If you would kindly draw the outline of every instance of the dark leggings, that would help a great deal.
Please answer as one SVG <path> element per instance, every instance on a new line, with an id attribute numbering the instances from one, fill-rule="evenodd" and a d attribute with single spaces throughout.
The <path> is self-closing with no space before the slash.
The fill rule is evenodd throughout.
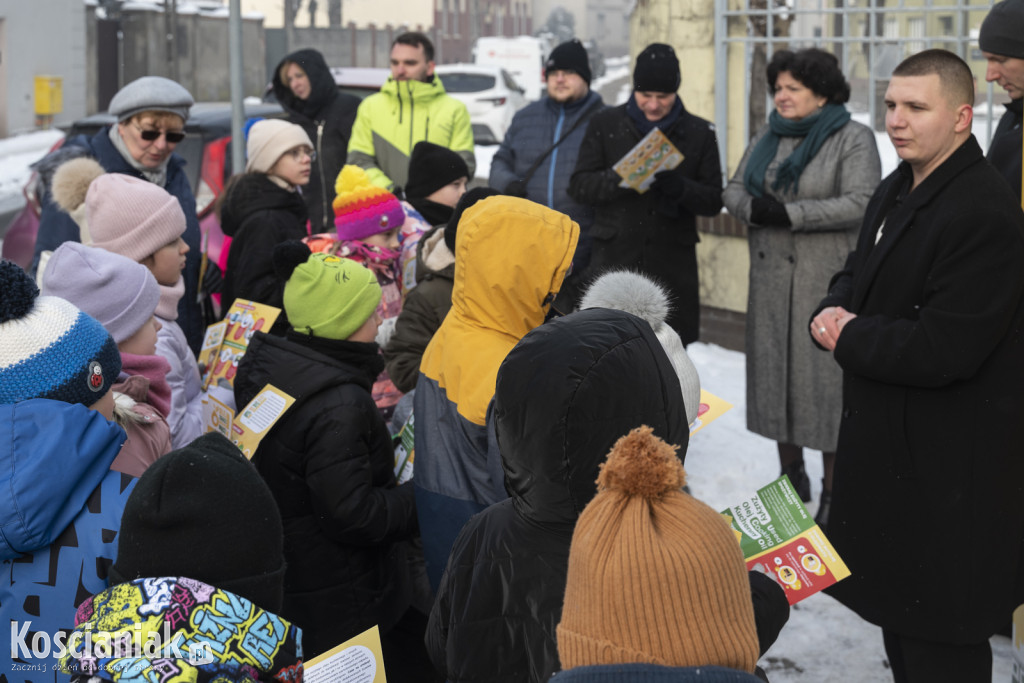
<path id="1" fill-rule="evenodd" d="M 973 644 L 957 644 L 934 642 L 897 634 L 883 628 L 883 640 L 895 683 L 941 683 L 947 681 L 951 683 L 992 683 L 992 655 L 989 641 Z"/>

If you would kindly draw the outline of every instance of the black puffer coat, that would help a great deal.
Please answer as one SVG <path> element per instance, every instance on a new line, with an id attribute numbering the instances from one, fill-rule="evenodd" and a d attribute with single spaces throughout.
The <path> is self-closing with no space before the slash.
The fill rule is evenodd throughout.
<path id="1" fill-rule="evenodd" d="M 425 641 L 434 666 L 451 681 L 545 681 L 559 669 L 555 628 L 560 619 L 572 533 L 579 514 L 596 493 L 597 470 L 615 441 L 633 428 L 645 424 L 667 442 L 680 445 L 679 458 L 684 457 L 689 435 L 681 390 L 672 365 L 647 322 L 623 312 L 591 308 L 553 321 L 528 333 L 508 355 L 497 375 L 494 414 L 509 498 L 488 508 L 468 521 L 456 541 L 431 614 Z"/>
<path id="2" fill-rule="evenodd" d="M 236 404 L 244 407 L 268 382 L 298 400 L 263 439 L 252 460 L 274 495 L 284 524 L 286 561 L 284 617 L 302 627 L 305 656 L 313 657 L 376 624 L 384 634 L 394 625 L 411 603 L 411 586 L 403 541 L 417 530 L 412 484 L 395 487 L 392 440 L 369 391 L 382 366 L 376 344 L 321 340 L 292 332 L 284 339 L 257 332 L 251 340 L 235 381 Z"/>
<path id="3" fill-rule="evenodd" d="M 237 177 L 229 188 L 221 209 L 221 226 L 225 235 L 232 237 L 224 278 L 222 294 L 225 309 L 237 298 L 251 300 L 283 309 L 283 282 L 274 271 L 272 255 L 276 245 L 287 240 L 298 240 L 307 236 L 307 209 L 299 194 L 281 187 L 261 173 L 248 173 Z M 271 330 L 282 336 L 287 329 L 287 319 L 283 311 Z"/>
<path id="4" fill-rule="evenodd" d="M 361 100 L 355 96 L 339 92 L 329 68 L 321 53 L 312 49 L 302 49 L 286 56 L 274 71 L 273 91 L 276 98 L 288 114 L 288 120 L 301 126 L 309 136 L 315 147 L 317 158 L 312 165 L 309 183 L 303 188 L 313 232 L 331 231 L 334 224 L 333 201 L 335 197 L 335 182 L 345 162 L 352 127 Z M 300 65 L 310 79 L 311 95 L 305 100 L 299 100 L 281 79 L 280 66 L 286 62 L 294 62 Z"/>

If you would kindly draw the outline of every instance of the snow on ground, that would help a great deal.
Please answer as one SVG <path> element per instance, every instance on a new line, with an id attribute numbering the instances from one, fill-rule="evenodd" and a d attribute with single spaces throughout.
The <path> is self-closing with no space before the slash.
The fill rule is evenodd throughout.
<path id="1" fill-rule="evenodd" d="M 0 140 L 0 205 L 10 197 L 18 198 L 31 173 L 28 166 L 42 157 L 59 140 L 64 137 L 63 131 L 55 129 L 47 129 Z"/>
<path id="2" fill-rule="evenodd" d="M 702 387 L 711 393 L 732 403 L 734 407 L 694 436 L 689 445 L 685 464 L 692 493 L 718 511 L 740 501 L 778 476 L 779 466 L 774 442 L 747 431 L 745 427 L 745 355 L 714 345 L 695 343 L 687 351 L 699 371 Z M 760 662 L 772 683 L 880 683 L 892 681 L 882 642 L 880 629 L 862 620 L 830 597 L 819 593 L 794 606 L 790 620 L 773 646 Z M 1007 683 L 1011 680 L 1012 656 L 1010 638 L 996 636 L 992 640 L 994 662 L 992 682 Z M 811 512 L 815 511 L 821 487 L 822 465 L 819 451 L 806 452 L 806 468 L 811 481 L 814 501 L 807 506 Z"/>

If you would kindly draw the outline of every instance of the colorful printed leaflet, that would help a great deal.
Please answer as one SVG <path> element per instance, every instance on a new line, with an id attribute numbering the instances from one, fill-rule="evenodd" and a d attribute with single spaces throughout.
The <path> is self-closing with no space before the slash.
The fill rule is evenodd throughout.
<path id="1" fill-rule="evenodd" d="M 748 569 L 761 571 L 773 577 L 784 589 L 791 605 L 796 603 L 850 575 L 850 572 L 804 506 L 788 478 L 784 475 L 758 491 L 753 497 L 723 511 L 723 515 L 737 534 Z"/>
<path id="2" fill-rule="evenodd" d="M 378 627 L 374 626 L 364 632 L 322 654 L 306 663 L 304 683 L 386 683 L 380 639 Z"/>
<path id="3" fill-rule="evenodd" d="M 204 388 L 213 383 L 228 388 L 232 388 L 239 361 L 242 357 L 254 332 L 262 330 L 269 330 L 280 314 L 281 309 L 251 301 L 235 300 L 225 316 L 225 320 L 209 327 L 200 355 L 200 361 L 206 369 Z M 218 346 L 213 346 L 218 337 L 222 340 Z M 223 329 L 219 328 L 224 322 L 228 323 Z"/>
<path id="4" fill-rule="evenodd" d="M 624 179 L 618 185 L 624 188 L 632 188 L 641 194 L 645 193 L 653 182 L 655 174 L 661 171 L 672 170 L 682 163 L 684 156 L 656 126 L 612 168 Z"/>

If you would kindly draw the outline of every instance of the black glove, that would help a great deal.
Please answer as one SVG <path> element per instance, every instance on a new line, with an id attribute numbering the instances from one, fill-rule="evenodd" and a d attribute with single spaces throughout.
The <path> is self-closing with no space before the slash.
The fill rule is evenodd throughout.
<path id="1" fill-rule="evenodd" d="M 527 198 L 527 182 L 521 179 L 516 179 L 509 183 L 504 190 L 504 195 L 523 198 Z"/>
<path id="2" fill-rule="evenodd" d="M 674 171 L 661 171 L 655 174 L 651 189 L 660 193 L 680 203 L 685 193 L 687 185 L 688 179 L 681 174 Z"/>
<path id="3" fill-rule="evenodd" d="M 774 227 L 790 227 L 792 224 L 784 205 L 774 198 L 769 196 L 761 196 L 753 199 L 751 205 L 751 212 L 750 217 L 751 223 L 761 226 Z"/>

